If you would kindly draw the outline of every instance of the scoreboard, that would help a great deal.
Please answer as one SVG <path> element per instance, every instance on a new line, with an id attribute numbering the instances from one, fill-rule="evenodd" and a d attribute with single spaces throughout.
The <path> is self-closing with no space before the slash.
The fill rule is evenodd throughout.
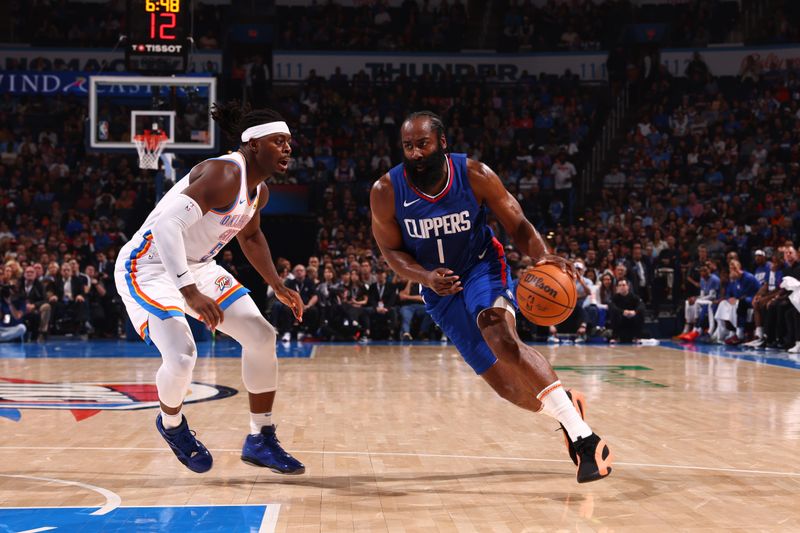
<path id="1" fill-rule="evenodd" d="M 190 43 L 190 8 L 193 0 L 128 0 L 128 31 L 126 47 L 126 70 L 150 74 L 170 74 L 186 72 Z"/>

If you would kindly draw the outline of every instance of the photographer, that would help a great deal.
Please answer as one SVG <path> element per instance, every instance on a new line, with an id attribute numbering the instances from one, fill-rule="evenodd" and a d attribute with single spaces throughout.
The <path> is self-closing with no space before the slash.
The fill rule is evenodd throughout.
<path id="1" fill-rule="evenodd" d="M 4 284 L 0 286 L 0 342 L 19 339 L 23 339 L 27 330 L 22 320 L 24 313 L 19 309 L 17 300 L 16 290 L 14 286 Z"/>
<path id="2" fill-rule="evenodd" d="M 31 340 L 36 340 L 40 337 L 46 339 L 48 331 L 52 307 L 47 301 L 45 290 L 42 282 L 38 280 L 34 266 L 30 265 L 24 269 L 23 277 L 19 280 L 16 291 L 20 299 L 20 309 L 24 309 L 23 321 L 30 335 Z"/>

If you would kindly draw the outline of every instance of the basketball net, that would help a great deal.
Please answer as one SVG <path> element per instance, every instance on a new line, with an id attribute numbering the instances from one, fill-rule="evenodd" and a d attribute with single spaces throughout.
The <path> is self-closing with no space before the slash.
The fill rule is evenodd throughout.
<path id="1" fill-rule="evenodd" d="M 167 135 L 163 131 L 157 130 L 146 130 L 141 134 L 133 136 L 139 158 L 139 167 L 142 169 L 148 169 L 157 170 L 159 158 L 164 149 L 168 139 Z"/>

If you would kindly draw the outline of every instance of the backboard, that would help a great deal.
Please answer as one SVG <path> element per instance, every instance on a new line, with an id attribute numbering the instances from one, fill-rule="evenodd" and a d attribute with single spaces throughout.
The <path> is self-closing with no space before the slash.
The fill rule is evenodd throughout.
<path id="1" fill-rule="evenodd" d="M 189 152 L 203 153 L 215 151 L 217 142 L 216 131 L 210 115 L 210 106 L 216 99 L 216 81 L 215 77 L 195 76 L 164 76 L 160 77 L 142 76 L 103 75 L 89 77 L 89 116 L 88 149 L 96 151 L 131 151 L 134 147 L 132 143 L 133 137 L 145 129 L 151 129 L 154 123 L 168 135 L 167 151 L 180 153 Z"/>

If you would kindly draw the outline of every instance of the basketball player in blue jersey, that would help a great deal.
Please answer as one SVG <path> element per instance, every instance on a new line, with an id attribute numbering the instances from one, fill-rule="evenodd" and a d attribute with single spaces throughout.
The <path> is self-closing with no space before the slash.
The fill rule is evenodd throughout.
<path id="1" fill-rule="evenodd" d="M 212 467 L 212 456 L 189 428 L 181 407 L 190 385 L 197 351 L 185 314 L 190 315 L 204 322 L 212 331 L 218 329 L 236 339 L 242 346 L 242 379 L 249 396 L 250 430 L 245 440 L 241 456 L 243 461 L 286 474 L 304 473 L 304 466 L 279 445 L 272 422 L 272 410 L 277 384 L 276 331 L 261 314 L 246 289 L 228 272 L 214 261 L 214 256 L 235 236 L 248 260 L 275 292 L 278 299 L 291 308 L 297 320 L 302 320 L 303 303 L 300 295 L 284 286 L 273 263 L 267 241 L 260 227 L 260 210 L 268 202 L 269 192 L 264 180 L 272 175 L 286 173 L 291 153 L 289 128 L 278 113 L 270 110 L 252 111 L 235 103 L 214 106 L 211 114 L 227 134 L 241 140 L 238 151 L 199 163 L 165 195 L 130 241 L 121 249 L 115 268 L 117 287 L 132 322 L 144 340 L 155 344 L 162 356 L 162 363 L 156 375 L 161 410 L 156 419 L 156 427 L 181 463 L 194 472 L 203 473 Z"/>
<path id="2" fill-rule="evenodd" d="M 613 457 L 605 441 L 593 432 L 583 419 L 586 406 L 584 396 L 576 391 L 566 391 L 547 360 L 535 350 L 522 342 L 516 332 L 515 297 L 510 287 L 511 273 L 502 248 L 486 221 L 490 210 L 503 226 L 521 253 L 529 255 L 534 261 L 556 263 L 574 276 L 572 265 L 561 258 L 550 254 L 541 236 L 523 214 L 520 206 L 491 169 L 482 163 L 467 159 L 466 154 L 448 154 L 443 122 L 432 112 L 422 111 L 410 115 L 400 127 L 404 161 L 378 180 L 373 186 L 370 199 L 374 237 L 392 269 L 401 276 L 421 283 L 427 312 L 455 345 L 467 363 L 502 397 L 520 407 L 535 412 L 542 412 L 556 419 L 564 432 L 567 449 L 577 468 L 577 482 L 582 483 L 600 479 L 610 474 Z"/>

